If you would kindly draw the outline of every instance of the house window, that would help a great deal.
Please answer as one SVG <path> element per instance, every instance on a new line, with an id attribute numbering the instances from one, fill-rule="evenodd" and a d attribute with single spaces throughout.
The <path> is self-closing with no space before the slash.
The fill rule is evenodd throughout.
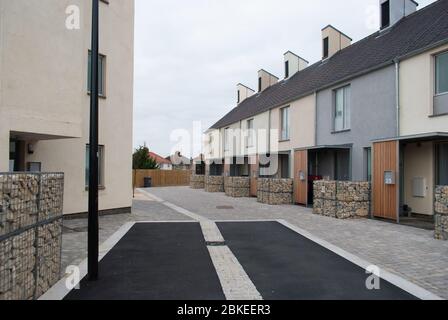
<path id="1" fill-rule="evenodd" d="M 434 59 L 436 59 L 435 63 L 436 67 L 435 73 L 436 77 L 436 95 L 441 94 L 448 93 L 448 52 L 439 55 Z"/>
<path id="2" fill-rule="evenodd" d="M 382 29 L 388 27 L 390 24 L 390 1 L 387 1 L 381 4 L 381 27 Z"/>
<path id="3" fill-rule="evenodd" d="M 238 90 L 237 93 L 237 103 L 240 103 L 240 90 Z"/>
<path id="4" fill-rule="evenodd" d="M 262 90 L 262 79 L 263 78 L 259 77 L 258 82 L 258 91 L 261 92 Z"/>
<path id="5" fill-rule="evenodd" d="M 368 182 L 372 181 L 372 150 L 369 146 L 369 148 L 365 148 L 365 177 Z"/>
<path id="6" fill-rule="evenodd" d="M 436 154 L 437 174 L 437 185 L 448 186 L 448 143 L 443 143 L 436 146 Z"/>
<path id="7" fill-rule="evenodd" d="M 323 57 L 324 59 L 328 57 L 329 55 L 329 38 L 327 37 L 323 39 Z"/>
<path id="8" fill-rule="evenodd" d="M 98 94 L 103 97 L 105 96 L 105 81 L 106 61 L 106 57 L 103 55 L 99 55 L 99 59 L 98 66 L 99 70 L 98 79 Z M 88 74 L 87 89 L 90 94 L 91 91 L 91 75 L 92 71 L 91 66 L 91 51 L 89 51 L 88 58 Z"/>
<path id="9" fill-rule="evenodd" d="M 247 130 L 248 134 L 247 139 L 247 146 L 248 148 L 253 147 L 254 143 L 254 120 L 252 119 L 247 121 Z"/>
<path id="10" fill-rule="evenodd" d="M 289 61 L 285 61 L 285 78 L 288 78 L 289 76 Z"/>
<path id="11" fill-rule="evenodd" d="M 346 86 L 335 91 L 335 97 L 334 120 L 334 131 L 341 131 L 350 129 L 350 86 Z"/>
<path id="12" fill-rule="evenodd" d="M 224 151 L 229 151 L 229 144 L 230 140 L 229 133 L 230 132 L 229 128 L 226 128 L 224 131 Z"/>
<path id="13" fill-rule="evenodd" d="M 104 186 L 104 146 L 100 145 L 99 147 L 98 145 L 98 182 L 100 186 Z M 87 188 L 89 185 L 89 160 L 90 146 L 86 144 L 85 162 L 86 160 L 85 173 L 85 184 Z"/>
<path id="14" fill-rule="evenodd" d="M 289 114 L 290 108 L 288 107 L 284 108 L 283 107 L 280 111 L 281 117 L 281 140 L 284 141 L 289 140 L 290 136 L 290 123 Z"/>

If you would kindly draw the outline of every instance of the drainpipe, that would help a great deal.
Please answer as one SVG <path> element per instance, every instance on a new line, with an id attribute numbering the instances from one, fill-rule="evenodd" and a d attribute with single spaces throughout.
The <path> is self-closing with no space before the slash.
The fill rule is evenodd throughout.
<path id="1" fill-rule="evenodd" d="M 396 99 L 396 131 L 397 129 L 396 136 L 399 137 L 400 135 L 400 130 L 401 132 L 400 123 L 400 80 L 399 76 L 400 68 L 400 62 L 398 58 L 394 60 L 395 64 L 395 79 L 396 93 L 395 91 Z"/>

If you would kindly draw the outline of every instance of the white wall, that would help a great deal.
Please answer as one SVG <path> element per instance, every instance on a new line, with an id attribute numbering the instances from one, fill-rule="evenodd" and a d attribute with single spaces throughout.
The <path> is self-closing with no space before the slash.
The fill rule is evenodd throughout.
<path id="1" fill-rule="evenodd" d="M 39 141 L 37 135 L 28 139 L 35 144 L 35 153 L 27 156 L 27 161 L 41 161 L 43 171 L 59 171 L 65 173 L 64 213 L 86 212 L 88 194 L 85 189 L 85 151 L 89 133 L 89 97 L 87 93 L 87 66 L 90 37 L 91 5 L 89 1 L 73 0 L 44 0 L 31 2 L 27 0 L 0 0 L 2 28 L 1 59 L 2 71 L 0 75 L 2 91 L 0 126 L 7 134 L 0 132 L 0 170 L 5 168 L 4 142 L 9 139 L 9 131 L 21 131 L 36 134 L 46 134 L 50 138 L 57 136 L 74 139 Z M 104 190 L 100 191 L 99 205 L 101 210 L 131 206 L 132 184 L 132 173 L 133 62 L 134 0 L 110 1 L 110 5 L 100 2 L 100 52 L 107 56 L 106 77 L 106 99 L 100 99 L 99 143 L 105 146 L 104 168 L 105 172 Z M 75 4 L 81 9 L 81 30 L 66 30 L 65 23 L 67 6 Z"/>
<path id="2" fill-rule="evenodd" d="M 434 55 L 441 52 L 448 50 L 448 46 L 446 45 L 400 62 L 400 103 L 401 107 L 400 114 L 400 135 L 409 135 L 433 132 L 448 132 L 448 115 L 433 117 L 434 87 L 435 78 L 434 73 Z"/>

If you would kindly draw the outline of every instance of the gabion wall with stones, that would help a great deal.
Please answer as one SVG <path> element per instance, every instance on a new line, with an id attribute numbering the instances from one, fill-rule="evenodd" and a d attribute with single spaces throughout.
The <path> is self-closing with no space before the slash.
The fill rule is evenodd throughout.
<path id="1" fill-rule="evenodd" d="M 26 173 L 0 174 L 0 300 L 25 300 L 36 299 L 44 293 L 55 283 L 59 280 L 61 272 L 61 252 L 64 174 L 38 174 Z"/>
<path id="2" fill-rule="evenodd" d="M 331 181 L 322 181 L 314 181 L 314 206 L 313 211 L 315 214 L 332 217 L 340 219 L 359 218 L 365 218 L 369 216 L 370 210 L 370 204 L 371 186 L 370 182 Z"/>
<path id="3" fill-rule="evenodd" d="M 205 179 L 205 190 L 206 192 L 215 193 L 224 192 L 224 177 L 222 176 L 206 176 Z"/>
<path id="4" fill-rule="evenodd" d="M 250 178 L 248 177 L 225 177 L 224 180 L 224 186 L 225 194 L 230 197 L 238 198 L 245 197 L 250 197 Z"/>
<path id="5" fill-rule="evenodd" d="M 437 186 L 435 192 L 435 238 L 441 240 L 448 240 L 448 186 Z"/>
<path id="6" fill-rule="evenodd" d="M 205 187 L 205 176 L 203 175 L 191 175 L 190 180 L 190 188 L 195 189 L 204 189 Z"/>
<path id="7" fill-rule="evenodd" d="M 293 200 L 293 179 L 279 179 L 259 178 L 257 188 L 257 198 L 258 202 L 267 204 L 271 205 L 275 205 L 292 204 Z"/>

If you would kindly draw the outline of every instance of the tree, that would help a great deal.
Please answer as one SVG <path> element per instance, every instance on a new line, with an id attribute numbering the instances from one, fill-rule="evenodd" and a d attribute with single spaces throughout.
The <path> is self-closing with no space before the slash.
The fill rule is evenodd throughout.
<path id="1" fill-rule="evenodd" d="M 150 157 L 149 154 L 149 149 L 145 146 L 140 146 L 140 147 L 136 149 L 133 155 L 133 168 L 134 170 L 139 169 L 159 169 L 159 167 L 155 159 Z"/>

